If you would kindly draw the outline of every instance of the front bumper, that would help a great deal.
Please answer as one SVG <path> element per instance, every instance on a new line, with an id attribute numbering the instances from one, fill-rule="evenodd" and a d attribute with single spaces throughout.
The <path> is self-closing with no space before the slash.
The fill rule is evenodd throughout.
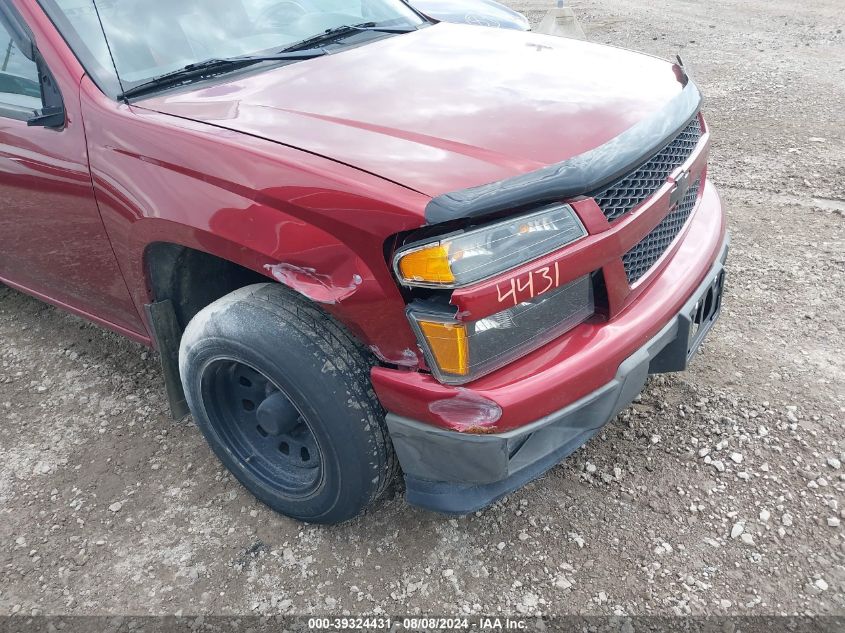
<path id="1" fill-rule="evenodd" d="M 621 261 L 614 256 L 630 247 L 613 229 L 600 233 L 595 244 L 588 249 L 590 253 L 613 252 L 610 262 L 600 263 L 607 286 L 625 286 L 613 317 L 608 320 L 600 318 L 588 320 L 557 339 L 490 374 L 461 387 L 443 384 L 430 374 L 403 368 L 374 367 L 371 373 L 373 386 L 384 408 L 393 414 L 441 428 L 464 432 L 474 425 L 473 420 L 444 414 L 440 404 L 463 396 L 479 397 L 495 403 L 501 410 L 501 416 L 487 432 L 502 433 L 522 427 L 568 406 L 613 380 L 618 367 L 656 334 L 678 313 L 717 259 L 725 236 L 725 215 L 717 191 L 708 180 L 699 204 L 670 254 L 649 273 L 647 281 L 629 289 Z M 461 302 L 460 310 L 470 309 Z M 588 270 L 595 270 L 594 261 Z"/>
<path id="2" fill-rule="evenodd" d="M 461 433 L 436 427 L 393 414 L 387 414 L 387 424 L 405 475 L 408 502 L 431 510 L 462 514 L 480 509 L 544 473 L 589 440 L 611 419 L 631 402 L 642 389 L 649 374 L 683 370 L 720 313 L 724 266 L 728 250 L 727 237 L 711 269 L 680 310 L 658 333 L 621 363 L 612 380 L 573 403 L 530 424 L 507 432 L 483 435 Z"/>

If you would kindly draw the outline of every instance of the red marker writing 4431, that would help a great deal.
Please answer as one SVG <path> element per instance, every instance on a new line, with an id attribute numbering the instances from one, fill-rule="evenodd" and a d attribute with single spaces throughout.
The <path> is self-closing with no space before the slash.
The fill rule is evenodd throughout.
<path id="1" fill-rule="evenodd" d="M 503 304 L 512 302 L 514 306 L 554 289 L 560 285 L 560 278 L 559 261 L 551 265 L 536 269 L 525 275 L 513 278 L 508 282 L 497 284 L 498 301 Z"/>

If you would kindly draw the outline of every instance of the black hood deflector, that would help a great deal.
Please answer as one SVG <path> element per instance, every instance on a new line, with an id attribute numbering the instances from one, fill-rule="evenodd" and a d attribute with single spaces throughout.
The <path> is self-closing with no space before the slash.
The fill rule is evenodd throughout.
<path id="1" fill-rule="evenodd" d="M 687 126 L 700 109 L 702 97 L 698 89 L 692 81 L 688 81 L 682 91 L 655 114 L 641 121 L 607 143 L 563 162 L 528 173 L 492 183 L 437 196 L 428 203 L 425 213 L 428 225 L 464 218 L 475 218 L 536 204 L 578 197 L 598 190 L 616 181 L 635 169 L 659 151 Z"/>

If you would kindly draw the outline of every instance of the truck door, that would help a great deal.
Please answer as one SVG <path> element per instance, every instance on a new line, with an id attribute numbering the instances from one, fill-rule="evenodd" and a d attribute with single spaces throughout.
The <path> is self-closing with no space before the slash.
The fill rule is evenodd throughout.
<path id="1" fill-rule="evenodd" d="M 81 77 L 68 76 L 67 67 L 60 63 L 60 52 L 49 42 L 44 43 L 44 50 L 34 50 L 30 42 L 39 43 L 9 0 L 0 0 L 0 280 L 56 304 L 83 312 L 94 318 L 136 333 L 144 332 L 143 324 L 129 294 L 98 211 L 89 171 L 84 130 L 79 106 L 78 87 Z M 55 109 L 58 102 L 63 112 Z"/>

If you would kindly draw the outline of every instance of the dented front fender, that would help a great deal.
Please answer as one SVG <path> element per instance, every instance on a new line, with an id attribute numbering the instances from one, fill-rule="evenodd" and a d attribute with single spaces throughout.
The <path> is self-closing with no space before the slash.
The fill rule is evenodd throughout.
<path id="1" fill-rule="evenodd" d="M 384 242 L 390 235 L 422 226 L 427 196 L 348 166 L 286 146 L 177 117 L 123 105 L 116 107 L 86 78 L 81 85 L 85 119 L 99 122 L 86 131 L 91 170 L 102 217 L 138 311 L 153 299 L 146 280 L 145 253 L 151 244 L 164 241 L 206 252 L 259 273 L 319 303 L 350 330 L 363 344 L 377 348 L 381 359 L 397 359 L 403 367 L 418 367 L 416 340 L 404 315 L 405 304 L 384 257 Z"/>

